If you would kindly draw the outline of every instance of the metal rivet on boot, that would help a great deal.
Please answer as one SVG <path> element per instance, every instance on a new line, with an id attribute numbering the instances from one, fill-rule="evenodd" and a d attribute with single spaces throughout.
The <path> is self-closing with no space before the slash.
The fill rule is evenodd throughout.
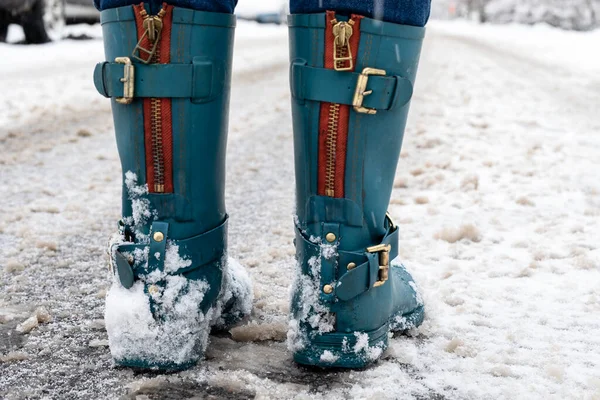
<path id="1" fill-rule="evenodd" d="M 152 285 L 148 287 L 148 292 L 150 295 L 154 295 L 158 293 L 159 293 L 159 289 L 156 285 Z"/>
<path id="2" fill-rule="evenodd" d="M 323 288 L 323 292 L 327 294 L 331 294 L 333 291 L 333 286 L 331 285 L 325 285 Z"/>
<path id="3" fill-rule="evenodd" d="M 347 270 L 351 270 L 355 268 L 356 268 L 356 264 L 353 262 L 349 263 L 347 266 Z"/>
<path id="4" fill-rule="evenodd" d="M 336 235 L 332 233 L 328 233 L 326 236 L 326 240 L 331 243 L 335 241 L 336 239 Z"/>
<path id="5" fill-rule="evenodd" d="M 156 232 L 155 234 L 154 232 L 153 239 L 157 242 L 162 242 L 164 238 L 164 236 L 162 232 Z"/>

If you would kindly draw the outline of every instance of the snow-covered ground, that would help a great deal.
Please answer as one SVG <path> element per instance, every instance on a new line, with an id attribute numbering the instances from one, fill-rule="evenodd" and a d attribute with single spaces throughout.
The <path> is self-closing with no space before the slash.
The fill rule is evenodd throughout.
<path id="1" fill-rule="evenodd" d="M 241 23 L 237 35 L 228 163 L 227 201 L 230 214 L 230 253 L 248 267 L 256 285 L 253 319 L 227 336 L 213 337 L 204 363 L 189 371 L 170 375 L 140 374 L 111 364 L 103 318 L 105 293 L 109 283 L 104 245 L 119 219 L 120 172 L 108 101 L 97 94 L 90 79 L 93 65 L 103 58 L 101 40 L 68 41 L 40 46 L 0 45 L 0 194 L 0 398 L 236 398 L 258 398 L 593 399 L 600 399 L 600 182 L 596 171 L 600 166 L 600 76 L 599 33 L 567 33 L 544 27 L 484 27 L 460 23 L 431 23 L 390 209 L 401 228 L 401 257 L 422 288 L 428 313 L 425 323 L 410 336 L 395 337 L 383 360 L 365 371 L 313 371 L 294 365 L 284 343 L 287 323 L 288 290 L 293 268 L 293 157 L 287 76 L 287 41 L 285 28 Z"/>

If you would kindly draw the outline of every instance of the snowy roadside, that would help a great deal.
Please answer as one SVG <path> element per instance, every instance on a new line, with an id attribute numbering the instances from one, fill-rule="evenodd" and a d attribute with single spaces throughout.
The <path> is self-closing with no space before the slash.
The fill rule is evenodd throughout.
<path id="1" fill-rule="evenodd" d="M 528 26 L 515 24 L 505 25 L 496 25 L 492 24 L 482 25 L 460 20 L 456 21 L 433 21 L 428 28 L 445 35 L 480 42 L 495 49 L 517 55 L 530 62 L 536 62 L 542 65 L 555 67 L 562 71 L 567 70 L 572 74 L 583 73 L 598 78 L 598 70 L 600 70 L 600 53 L 596 50 L 600 41 L 600 29 L 593 31 L 586 32 L 566 31 L 543 24 Z M 580 82 L 584 82 L 590 76 L 584 76 Z"/>
<path id="2" fill-rule="evenodd" d="M 532 398 L 591 399 L 600 397 L 600 292 L 600 226 L 600 184 L 593 171 L 599 168 L 600 133 L 598 78 L 590 73 L 599 60 L 579 54 L 595 33 L 573 34 L 545 28 L 506 26 L 492 27 L 434 22 L 429 31 L 390 212 L 401 228 L 401 257 L 423 290 L 428 314 L 425 323 L 409 337 L 395 337 L 383 361 L 366 371 L 330 372 L 305 370 L 294 365 L 284 343 L 288 308 L 288 287 L 293 271 L 293 166 L 287 74 L 287 42 L 285 28 L 240 23 L 237 35 L 228 163 L 227 201 L 231 219 L 230 234 L 231 254 L 248 267 L 256 285 L 253 320 L 227 337 L 213 337 L 205 363 L 189 371 L 172 375 L 138 374 L 111 365 L 102 318 L 107 280 L 104 246 L 118 219 L 120 175 L 108 102 L 97 95 L 90 78 L 93 65 L 103 57 L 101 41 L 70 41 L 38 47 L 0 46 L 0 52 L 10 63 L 0 63 L 0 190 L 4 197 L 0 215 L 0 398 L 137 398 L 188 398 L 194 395 L 233 398 L 410 398 L 433 399 Z M 31 333 L 17 333 L 14 328 L 28 319 Z M 47 308 L 50 321 L 38 307 Z"/>

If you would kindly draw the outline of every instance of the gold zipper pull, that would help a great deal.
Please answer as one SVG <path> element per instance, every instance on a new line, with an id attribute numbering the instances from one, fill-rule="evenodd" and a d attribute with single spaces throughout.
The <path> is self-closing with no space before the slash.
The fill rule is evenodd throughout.
<path id="1" fill-rule="evenodd" d="M 353 34 L 353 30 L 354 20 L 349 20 L 348 22 L 342 21 L 338 22 L 336 18 L 331 21 L 333 25 L 334 45 L 333 55 L 334 63 L 334 69 L 338 71 L 344 71 L 353 70 L 353 58 L 351 48 L 349 41 Z"/>
<path id="2" fill-rule="evenodd" d="M 163 27 L 163 23 L 162 19 L 166 12 L 165 8 L 162 8 L 157 15 L 153 16 L 148 16 L 147 13 L 143 22 L 143 29 L 147 32 L 149 40 L 154 43 L 160 36 Z"/>
<path id="3" fill-rule="evenodd" d="M 143 27 L 147 34 L 149 40 L 153 43 L 156 41 L 159 36 L 162 29 L 162 21 L 156 17 L 148 17 L 143 22 Z"/>
<path id="4" fill-rule="evenodd" d="M 132 54 L 132 57 L 146 64 L 151 63 L 153 57 L 156 52 L 163 26 L 163 18 L 166 13 L 166 9 L 163 7 L 156 16 L 149 16 L 145 9 L 140 12 L 140 16 L 143 18 L 143 25 L 144 33 L 136 45 Z M 147 37 L 151 44 L 151 48 L 146 48 L 141 45 L 142 41 Z M 146 54 L 147 58 L 145 59 L 141 58 L 142 53 Z"/>

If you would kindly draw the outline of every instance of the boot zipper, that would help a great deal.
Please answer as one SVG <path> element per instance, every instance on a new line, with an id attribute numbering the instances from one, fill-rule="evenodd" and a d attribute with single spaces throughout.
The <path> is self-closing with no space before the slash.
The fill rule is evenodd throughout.
<path id="1" fill-rule="evenodd" d="M 154 183 L 153 185 L 155 193 L 164 193 L 164 151 L 162 137 L 163 134 L 162 129 L 161 98 L 150 98 L 151 140 L 152 155 L 154 170 Z M 149 61 L 150 64 L 158 63 L 160 59 L 160 35 L 162 31 L 163 23 L 162 19 L 166 12 L 164 6 L 156 16 L 149 16 L 144 8 L 142 16 L 144 18 L 143 27 L 148 38 L 152 45 L 152 51 L 145 50 L 150 54 Z"/>
<path id="2" fill-rule="evenodd" d="M 138 16 L 142 21 L 142 25 L 143 33 L 135 47 L 133 53 L 134 58 L 146 64 L 151 63 L 156 63 L 158 59 L 155 55 L 159 49 L 161 33 L 163 28 L 163 18 L 166 13 L 166 8 L 164 5 L 157 15 L 153 16 L 149 15 L 143 6 L 138 6 L 139 13 Z"/>
<path id="3" fill-rule="evenodd" d="M 164 151 L 162 139 L 162 126 L 161 103 L 161 98 L 150 98 L 151 106 L 151 128 L 152 144 L 151 142 L 154 170 L 154 192 L 159 193 L 164 193 L 164 160 L 163 153 Z"/>
<path id="4" fill-rule="evenodd" d="M 344 179 L 346 156 L 349 112 L 349 106 L 333 103 L 323 103 L 321 106 L 319 164 L 319 194 L 330 197 L 344 197 Z M 325 67 L 339 71 L 353 71 L 355 62 L 353 54 L 353 46 L 355 55 L 358 45 L 358 34 L 354 36 L 354 30 L 358 29 L 361 17 L 355 15 L 348 21 L 338 21 L 333 12 L 328 12 L 327 17 Z"/>
<path id="5" fill-rule="evenodd" d="M 172 170 L 172 163 L 165 163 L 165 154 L 171 152 L 172 142 L 170 124 L 171 118 L 170 111 L 170 99 L 156 98 L 144 99 L 145 128 L 146 146 L 147 181 L 150 193 L 172 193 L 171 175 L 165 170 Z M 139 12 L 136 16 L 142 23 L 138 33 L 143 32 L 135 48 L 133 56 L 144 63 L 148 64 L 163 63 L 168 63 L 170 59 L 169 50 L 170 28 L 168 38 L 163 37 L 163 28 L 165 24 L 163 20 L 167 14 L 167 8 L 165 4 L 156 16 L 150 16 L 142 6 L 138 8 Z M 165 133 L 165 124 L 169 125 L 169 132 Z M 164 45 L 168 48 L 163 49 Z"/>
<path id="6" fill-rule="evenodd" d="M 352 19 L 347 22 L 343 21 L 338 22 L 334 17 L 330 22 L 333 26 L 332 32 L 334 37 L 333 43 L 334 45 L 333 55 L 334 63 L 334 69 L 338 71 L 350 71 L 354 69 L 352 51 L 350 44 L 350 39 L 353 34 L 353 28 L 356 22 Z"/>
<path id="7" fill-rule="evenodd" d="M 327 158 L 325 177 L 325 195 L 329 197 L 335 197 L 335 165 L 337 142 L 339 124 L 340 104 L 331 103 L 329 106 L 328 117 L 327 137 L 326 144 L 327 148 L 326 149 Z"/>

